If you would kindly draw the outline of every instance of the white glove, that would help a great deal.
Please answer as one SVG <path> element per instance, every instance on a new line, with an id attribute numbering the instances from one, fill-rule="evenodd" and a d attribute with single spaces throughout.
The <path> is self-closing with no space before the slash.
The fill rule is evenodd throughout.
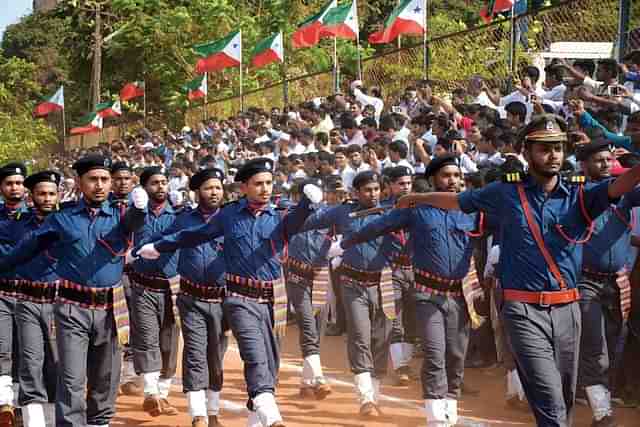
<path id="1" fill-rule="evenodd" d="M 336 257 L 331 259 L 331 266 L 333 270 L 335 270 L 341 265 L 342 261 L 342 257 Z"/>
<path id="2" fill-rule="evenodd" d="M 133 256 L 132 250 L 129 250 L 126 254 L 125 260 L 125 264 L 130 264 L 134 262 L 137 258 L 138 257 Z"/>
<path id="3" fill-rule="evenodd" d="M 169 193 L 169 198 L 171 205 L 175 207 L 182 206 L 184 201 L 183 193 L 179 191 L 175 190 L 174 190 Z"/>
<path id="4" fill-rule="evenodd" d="M 137 255 L 145 259 L 152 260 L 157 259 L 159 258 L 161 254 L 156 250 L 154 245 L 150 243 L 142 246 L 140 250 L 138 251 Z"/>
<path id="5" fill-rule="evenodd" d="M 303 192 L 310 201 L 315 204 L 322 202 L 323 198 L 323 193 L 321 189 L 317 186 L 313 184 L 308 184 L 303 187 Z"/>
<path id="6" fill-rule="evenodd" d="M 131 197 L 134 206 L 138 209 L 142 209 L 146 208 L 149 201 L 148 193 L 141 187 L 137 187 L 131 192 Z"/>
<path id="7" fill-rule="evenodd" d="M 344 250 L 341 246 L 341 240 L 339 240 L 332 243 L 327 255 L 329 259 L 330 258 L 340 257 L 344 254 Z"/>

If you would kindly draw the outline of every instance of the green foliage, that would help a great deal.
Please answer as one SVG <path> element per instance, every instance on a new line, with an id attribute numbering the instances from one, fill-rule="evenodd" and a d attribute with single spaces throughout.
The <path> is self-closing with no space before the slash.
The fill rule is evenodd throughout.
<path id="1" fill-rule="evenodd" d="M 5 59 L 0 54 L 0 164 L 12 159 L 24 160 L 43 155 L 41 149 L 56 142 L 56 132 L 42 120 L 34 120 L 31 113 L 35 103 L 29 100 L 36 99 L 41 93 L 41 87 L 35 80 L 37 68 L 35 64 L 16 57 Z"/>

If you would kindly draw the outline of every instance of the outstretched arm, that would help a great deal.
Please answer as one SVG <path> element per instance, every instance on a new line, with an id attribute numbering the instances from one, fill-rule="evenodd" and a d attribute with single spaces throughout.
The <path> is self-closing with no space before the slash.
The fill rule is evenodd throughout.
<path id="1" fill-rule="evenodd" d="M 609 198 L 614 200 L 622 196 L 627 193 L 631 192 L 640 182 L 640 165 L 637 165 L 617 178 L 608 185 L 608 194 Z"/>
<path id="2" fill-rule="evenodd" d="M 394 209 L 376 219 L 349 236 L 348 238 L 341 241 L 340 246 L 345 249 L 364 242 L 372 240 L 382 235 L 407 227 L 410 220 L 411 211 L 408 209 Z"/>
<path id="3" fill-rule="evenodd" d="M 417 194 L 411 194 L 401 197 L 398 201 L 396 205 L 397 208 L 407 208 L 419 205 L 429 205 L 438 208 L 448 210 L 460 210 L 460 206 L 458 202 L 458 198 L 456 193 L 444 192 L 431 192 L 433 193 Z"/>

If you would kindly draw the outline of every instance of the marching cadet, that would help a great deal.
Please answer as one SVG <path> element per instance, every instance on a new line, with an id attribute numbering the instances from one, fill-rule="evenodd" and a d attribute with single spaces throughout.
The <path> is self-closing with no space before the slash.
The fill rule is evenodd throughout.
<path id="1" fill-rule="evenodd" d="M 28 262 L 20 265 L 15 270 L 18 277 L 18 291 L 16 297 L 16 319 L 18 335 L 18 349 L 21 359 L 19 366 L 19 377 L 20 389 L 18 402 L 22 409 L 23 423 L 24 427 L 44 427 L 46 423 L 45 416 L 45 405 L 55 402 L 55 394 L 57 379 L 57 350 L 55 342 L 54 311 L 54 304 L 60 277 L 55 273 L 56 253 L 43 252 Z M 61 175 L 53 171 L 44 171 L 28 176 L 24 182 L 24 186 L 29 189 L 33 203 L 32 211 L 21 216 L 11 231 L 16 241 L 41 227 L 46 217 L 58 209 L 58 189 L 61 179 Z"/>
<path id="2" fill-rule="evenodd" d="M 391 270 L 386 256 L 381 249 L 390 249 L 390 239 L 380 237 L 373 241 L 352 247 L 344 253 L 340 267 L 342 289 L 347 321 L 348 347 L 348 356 L 351 369 L 355 377 L 355 383 L 360 405 L 360 415 L 365 416 L 375 416 L 379 411 L 377 405 L 380 383 L 387 370 L 391 329 L 391 320 L 395 315 L 393 288 L 391 281 Z M 381 176 L 372 170 L 357 173 L 352 183 L 357 202 L 345 204 L 317 212 L 309 218 L 305 224 L 305 230 L 335 228 L 334 234 L 348 237 L 357 230 L 375 219 L 378 215 L 364 215 L 361 211 L 374 208 L 383 211 L 379 204 Z M 341 254 L 329 254 L 330 259 Z"/>
<path id="3" fill-rule="evenodd" d="M 311 230 L 296 234 L 291 238 L 286 265 L 287 277 L 286 285 L 288 297 L 294 308 L 299 331 L 299 342 L 303 357 L 303 364 L 300 394 L 303 398 L 313 397 L 318 400 L 325 399 L 331 392 L 331 388 L 324 377 L 320 357 L 320 340 L 326 325 L 327 307 L 327 289 L 329 278 L 328 260 L 326 256 L 330 245 L 330 237 L 327 230 Z M 310 183 L 320 187 L 323 183 L 318 179 L 309 179 L 293 186 L 291 190 L 292 202 L 297 203 L 301 196 L 301 190 L 305 184 Z"/>
<path id="4" fill-rule="evenodd" d="M 97 155 L 90 155 L 79 160 L 72 166 L 77 174 L 77 184 L 83 195 L 81 200 L 71 203 L 59 212 L 47 216 L 43 224 L 6 256 L 0 259 L 0 271 L 7 271 L 58 244 L 56 271 L 60 278 L 57 303 L 54 309 L 56 336 L 59 358 L 56 397 L 56 426 L 107 426 L 115 413 L 115 401 L 119 380 L 121 359 L 119 344 L 128 341 L 128 315 L 123 291 L 120 284 L 126 251 L 130 243 L 130 235 L 143 225 L 148 197 L 144 189 L 138 188 L 132 192 L 133 207 L 122 214 L 118 208 L 107 200 L 111 186 L 110 159 Z"/>
<path id="5" fill-rule="evenodd" d="M 610 371 L 622 329 L 623 321 L 627 316 L 630 299 L 629 272 L 634 261 L 631 257 L 631 237 L 635 220 L 633 208 L 640 205 L 640 190 L 637 189 L 625 195 L 617 204 L 613 204 L 600 216 L 593 221 L 592 233 L 589 240 L 585 242 L 582 269 L 582 278 L 578 285 L 581 297 L 580 306 L 582 313 L 582 333 L 580 347 L 580 363 L 578 381 L 578 395 L 585 394 L 593 413 L 593 427 L 613 427 L 618 425 L 612 412 L 609 382 Z M 577 160 L 582 162 L 582 169 L 589 181 L 598 182 L 611 177 L 614 158 L 611 142 L 605 139 L 596 139 L 590 143 L 579 146 L 576 155 Z"/>
<path id="6" fill-rule="evenodd" d="M 112 162 L 111 170 L 112 184 L 112 191 L 110 194 L 110 200 L 116 201 L 120 210 L 125 211 L 129 205 L 129 196 L 133 188 L 133 173 L 129 164 L 123 161 Z M 129 395 L 143 395 L 143 390 L 140 384 L 142 379 L 136 374 L 134 365 L 133 352 L 129 343 L 123 347 L 123 361 L 120 390 L 122 394 Z M 134 320 L 131 311 L 131 288 L 128 273 L 130 270 L 130 263 L 125 265 L 122 282 L 130 315 L 130 337 L 136 336 Z"/>
<path id="7" fill-rule="evenodd" d="M 504 299 L 501 313 L 515 358 L 522 384 L 539 426 L 571 426 L 578 368 L 578 353 L 581 327 L 576 282 L 582 263 L 582 245 L 576 243 L 581 241 L 589 228 L 591 221 L 609 208 L 610 203 L 633 189 L 640 180 L 640 167 L 635 167 L 614 181 L 605 180 L 597 183 L 568 182 L 559 175 L 564 158 L 564 145 L 567 140 L 566 123 L 557 116 L 544 114 L 536 117 L 523 129 L 522 137 L 529 169 L 527 177 L 506 174 L 506 182 L 495 182 L 481 189 L 463 192 L 459 194 L 439 192 L 421 195 L 409 195 L 399 200 L 398 207 L 405 208 L 415 204 L 426 204 L 443 209 L 458 210 L 469 213 L 481 210 L 500 218 L 501 248 L 499 262 L 499 277 Z"/>
<path id="8" fill-rule="evenodd" d="M 465 278 L 470 275 L 475 282 L 475 265 L 472 269 L 476 216 L 457 212 L 450 212 L 429 206 L 423 206 L 416 209 L 399 209 L 393 210 L 346 237 L 338 246 L 347 250 L 355 245 L 398 230 L 408 229 L 411 236 L 410 242 L 415 277 L 417 324 L 421 331 L 424 350 L 424 358 L 422 370 L 422 388 L 428 426 L 443 427 L 456 424 L 458 419 L 457 402 L 461 394 L 465 359 L 470 330 L 468 307 L 463 290 Z M 425 175 L 436 190 L 455 194 L 459 191 L 463 177 L 458 157 L 453 155 L 446 155 L 434 159 L 426 168 Z"/>
<path id="9" fill-rule="evenodd" d="M 166 254 L 155 260 L 136 259 L 132 262 L 128 275 L 131 285 L 131 312 L 135 327 L 135 334 L 132 338 L 135 371 L 142 375 L 144 392 L 143 410 L 153 417 L 161 415 L 177 415 L 179 411 L 170 405 L 168 398 L 172 379 L 176 373 L 178 346 L 178 328 L 174 317 L 173 294 L 177 293 L 179 281 L 177 274 L 178 253 Z M 161 167 L 153 166 L 144 169 L 140 176 L 140 183 L 150 197 L 144 224 L 134 235 L 134 242 L 138 245 L 151 241 L 162 233 L 175 222 L 176 214 L 168 199 L 168 181 Z"/>
<path id="10" fill-rule="evenodd" d="M 304 196 L 300 202 L 289 210 L 281 213 L 270 203 L 273 185 L 273 160 L 265 158 L 251 159 L 241 167 L 235 177 L 246 197 L 227 205 L 207 224 L 181 231 L 152 244 L 145 245 L 136 253 L 145 258 L 154 259 L 159 257 L 161 252 L 173 252 L 180 248 L 193 247 L 223 236 L 225 243 L 224 258 L 227 272 L 225 277 L 226 287 L 223 309 L 224 315 L 237 341 L 241 357 L 245 366 L 244 372 L 249 396 L 249 426 L 280 427 L 284 426 L 275 398 L 275 389 L 279 365 L 279 351 L 276 333 L 283 330 L 286 325 L 286 292 L 282 270 L 283 262 L 281 256 L 290 237 L 300 231 L 314 204 L 322 200 L 322 191 L 314 185 L 306 185 L 303 189 Z"/>
<path id="11" fill-rule="evenodd" d="M 206 242 L 192 248 L 180 249 L 178 271 L 180 275 L 180 293 L 177 299 L 184 342 L 183 357 L 183 389 L 186 394 L 193 427 L 219 426 L 218 416 L 220 411 L 220 393 L 223 383 L 223 360 L 227 348 L 226 323 L 223 313 L 222 302 L 224 297 L 225 283 L 224 240 L 221 236 L 212 241 Z M 166 231 L 186 229 L 202 225 L 214 220 L 219 213 L 223 197 L 224 174 L 221 170 L 213 168 L 201 170 L 191 177 L 188 187 L 197 194 L 198 205 L 196 209 L 186 211 L 180 214 L 171 229 Z"/>
<path id="12" fill-rule="evenodd" d="M 392 275 L 395 297 L 396 317 L 392 322 L 392 326 L 390 350 L 391 361 L 395 376 L 396 385 L 408 385 L 411 374 L 409 363 L 413 355 L 413 344 L 409 342 L 409 338 L 415 335 L 414 331 L 416 322 L 416 305 L 413 295 L 414 281 L 411 257 L 409 250 L 409 235 L 405 230 L 401 229 L 394 233 L 395 238 L 392 257 Z M 406 166 L 396 166 L 390 168 L 386 168 L 383 172 L 389 180 L 390 197 L 382 202 L 381 205 L 392 207 L 398 198 L 412 192 L 412 170 Z"/>
<path id="13" fill-rule="evenodd" d="M 14 404 L 18 397 L 17 391 L 18 385 L 18 361 L 13 359 L 13 354 L 17 354 L 18 343 L 15 316 L 15 296 L 17 292 L 16 286 L 15 273 L 9 269 L 5 272 L 0 274 L 0 427 L 8 427 L 13 426 L 15 421 Z M 0 229 L 9 230 L 14 226 L 13 221 L 26 210 L 24 203 L 24 179 L 27 173 L 26 168 L 22 163 L 11 162 L 0 168 L 0 193 L 5 202 L 0 206 Z M 7 254 L 16 243 L 13 239 L 0 241 L 0 250 L 3 255 Z"/>

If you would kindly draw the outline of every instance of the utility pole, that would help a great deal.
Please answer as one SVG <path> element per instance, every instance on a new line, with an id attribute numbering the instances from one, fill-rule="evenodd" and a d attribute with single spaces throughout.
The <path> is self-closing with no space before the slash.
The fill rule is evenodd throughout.
<path id="1" fill-rule="evenodd" d="M 620 0 L 619 5 L 618 45 L 618 61 L 621 62 L 626 52 L 628 41 L 629 26 L 630 16 L 630 10 L 631 0 Z"/>
<path id="2" fill-rule="evenodd" d="M 102 27 L 101 4 L 96 2 L 95 13 L 95 20 L 94 43 L 93 56 L 92 79 L 92 92 L 90 110 L 94 112 L 98 103 L 100 103 L 101 85 L 101 62 L 102 46 L 103 42 L 102 37 Z"/>

